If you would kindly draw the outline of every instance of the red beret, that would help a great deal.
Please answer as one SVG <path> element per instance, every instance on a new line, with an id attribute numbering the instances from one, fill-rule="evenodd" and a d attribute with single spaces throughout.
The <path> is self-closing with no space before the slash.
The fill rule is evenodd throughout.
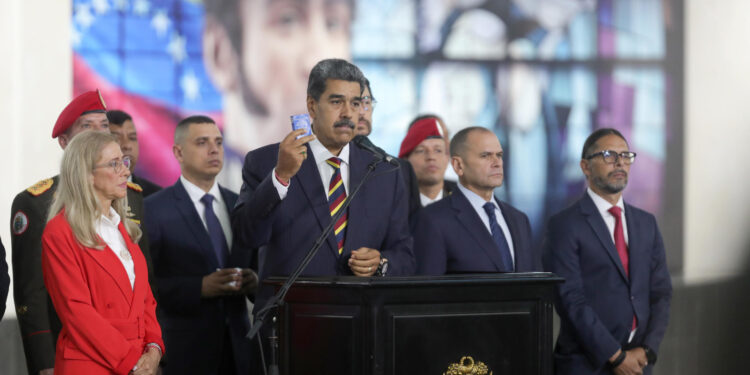
<path id="1" fill-rule="evenodd" d="M 442 129 L 438 123 L 436 118 L 432 117 L 428 117 L 417 121 L 408 131 L 406 136 L 402 142 L 399 153 L 399 159 L 407 156 L 423 141 L 428 138 L 442 138 L 444 137 Z"/>
<path id="2" fill-rule="evenodd" d="M 78 118 L 84 114 L 91 112 L 106 112 L 106 105 L 98 89 L 95 91 L 91 91 L 83 93 L 71 101 L 60 114 L 56 122 L 52 132 L 52 138 L 56 138 L 72 126 Z"/>

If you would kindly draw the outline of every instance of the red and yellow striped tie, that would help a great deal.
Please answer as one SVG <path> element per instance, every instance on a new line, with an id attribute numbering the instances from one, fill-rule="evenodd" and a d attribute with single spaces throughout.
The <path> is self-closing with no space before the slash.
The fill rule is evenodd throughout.
<path id="1" fill-rule="evenodd" d="M 340 170 L 341 158 L 333 157 L 326 160 L 327 163 L 334 168 L 334 173 L 330 181 L 328 195 L 329 208 L 331 216 L 333 216 L 338 212 L 346 198 L 346 192 L 343 183 Z M 335 234 L 338 246 L 338 253 L 341 254 L 343 250 L 345 236 L 347 223 L 348 213 L 345 211 L 335 225 Z"/>

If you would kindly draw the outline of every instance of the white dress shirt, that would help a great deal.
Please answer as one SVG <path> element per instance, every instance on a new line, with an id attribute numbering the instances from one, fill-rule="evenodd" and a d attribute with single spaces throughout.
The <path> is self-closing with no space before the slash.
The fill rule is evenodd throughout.
<path id="1" fill-rule="evenodd" d="M 608 211 L 613 205 L 597 194 L 591 189 L 591 188 L 587 188 L 587 192 L 593 201 L 604 221 L 609 231 L 609 232 L 614 244 L 614 239 L 615 217 Z M 615 206 L 620 207 L 621 211 L 622 223 L 625 241 L 627 245 L 629 242 L 625 212 L 622 195 Z"/>
<path id="2" fill-rule="evenodd" d="M 420 192 L 420 201 L 422 206 L 425 207 L 428 205 L 436 202 L 443 198 L 443 190 L 441 189 L 435 199 L 432 199 L 425 195 Z"/>
<path id="3" fill-rule="evenodd" d="M 483 206 L 488 202 L 486 200 L 462 185 L 459 180 L 457 185 L 459 189 L 468 200 L 471 206 L 472 206 L 490 234 L 491 236 L 491 230 L 489 218 Z M 511 256 L 515 267 L 515 258 L 514 247 L 510 231 L 499 206 L 493 196 L 491 202 L 495 207 L 495 212 L 496 220 L 502 230 L 509 247 Z"/>
<path id="4" fill-rule="evenodd" d="M 122 264 L 130 281 L 131 289 L 134 287 L 135 275 L 134 266 L 134 262 L 123 237 L 118 228 L 121 218 L 114 209 L 110 206 L 109 216 L 102 215 L 95 223 L 95 228 L 96 232 L 108 246 L 111 251 L 115 254 Z"/>
<path id="5" fill-rule="evenodd" d="M 316 138 L 308 143 L 312 154 L 307 156 L 313 158 L 319 172 L 325 193 L 326 199 L 328 196 L 330 181 L 334 173 L 334 168 L 325 161 L 332 157 L 337 157 L 341 160 L 340 169 L 342 181 L 348 197 L 350 193 L 349 186 L 349 144 L 345 145 L 338 156 L 334 155 Z M 272 173 L 272 181 L 282 201 L 286 196 L 289 188 L 292 184 L 286 186 L 282 185 L 275 176 L 275 167 Z"/>
<path id="6" fill-rule="evenodd" d="M 205 194 L 211 194 L 214 198 L 212 205 L 213 210 L 219 221 L 226 239 L 228 248 L 231 254 L 232 234 L 230 216 L 217 182 L 214 183 L 208 193 L 207 193 L 181 175 L 180 179 L 192 202 L 205 228 L 208 232 L 205 215 L 205 206 L 201 199 Z"/>

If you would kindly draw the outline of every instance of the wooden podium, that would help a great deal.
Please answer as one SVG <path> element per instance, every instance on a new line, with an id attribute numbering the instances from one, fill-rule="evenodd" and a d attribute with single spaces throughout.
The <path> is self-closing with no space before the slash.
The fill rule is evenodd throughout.
<path id="1" fill-rule="evenodd" d="M 356 277 L 300 278 L 287 293 L 286 302 L 279 311 L 280 359 L 281 374 L 332 374 L 336 375 L 391 374 L 464 374 L 473 365 L 478 370 L 475 374 L 552 374 L 552 300 L 554 284 L 563 280 L 550 273 L 518 273 L 514 274 L 482 274 L 433 277 L 407 277 L 361 278 Z M 284 278 L 272 278 L 268 282 L 279 288 Z"/>

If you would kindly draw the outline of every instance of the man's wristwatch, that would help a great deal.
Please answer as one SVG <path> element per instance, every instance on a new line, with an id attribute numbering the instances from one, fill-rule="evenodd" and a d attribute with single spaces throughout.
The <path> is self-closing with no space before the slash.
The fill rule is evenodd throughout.
<path id="1" fill-rule="evenodd" d="M 657 356 L 655 352 L 649 347 L 645 345 L 640 346 L 644 349 L 648 364 L 649 365 L 653 365 L 655 364 L 657 360 Z"/>
<path id="2" fill-rule="evenodd" d="M 384 258 L 381 258 L 380 262 L 376 271 L 374 275 L 377 276 L 381 277 L 386 276 L 388 269 L 388 259 Z"/>

